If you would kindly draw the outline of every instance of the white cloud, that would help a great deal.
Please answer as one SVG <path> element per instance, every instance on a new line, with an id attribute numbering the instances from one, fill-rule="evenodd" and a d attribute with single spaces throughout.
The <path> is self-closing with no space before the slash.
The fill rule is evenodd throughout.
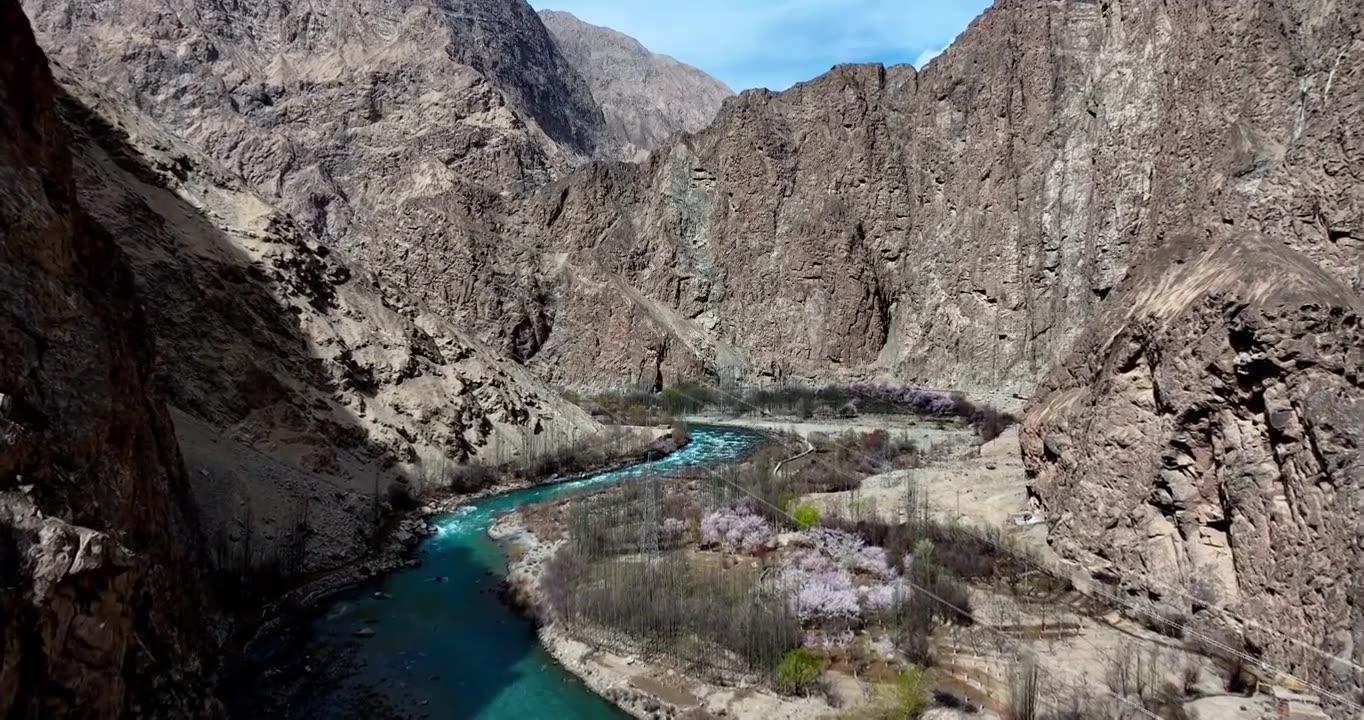
<path id="1" fill-rule="evenodd" d="M 942 54 L 946 46 L 935 49 L 927 49 L 920 53 L 918 57 L 912 63 L 917 69 L 921 69 L 932 60 Z"/>
<path id="2" fill-rule="evenodd" d="M 668 54 L 713 74 L 737 89 L 759 86 L 782 89 L 797 81 L 812 77 L 841 62 L 917 63 L 940 51 L 977 15 L 990 4 L 990 0 L 694 0 L 633 0 L 530 0 L 537 9 L 564 9 L 591 23 L 607 26 L 635 37 L 652 50 Z"/>

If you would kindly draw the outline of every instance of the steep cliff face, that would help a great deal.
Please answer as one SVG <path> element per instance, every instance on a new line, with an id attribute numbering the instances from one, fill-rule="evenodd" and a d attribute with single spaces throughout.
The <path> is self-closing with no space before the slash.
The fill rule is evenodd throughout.
<path id="1" fill-rule="evenodd" d="M 1360 287 L 1361 190 L 1356 177 L 1343 167 L 1360 152 L 1359 138 L 1347 128 L 1364 94 L 1364 77 L 1344 59 L 1360 48 L 1359 9 L 1330 3 L 1244 0 L 1220 4 L 1070 1 L 1061 3 L 999 2 L 922 74 L 914 125 L 923 129 L 915 156 L 916 245 L 946 241 L 965 251 L 948 250 L 938 267 L 942 276 L 959 280 L 968 300 L 931 309 L 933 293 L 912 282 L 913 296 L 929 301 L 930 312 L 897 317 L 896 334 L 931 373 L 933 340 L 960 345 L 963 358 L 1001 379 L 1036 377 L 1047 369 L 1128 268 L 1133 253 L 1197 223 L 1222 223 L 1282 238 L 1357 291 Z M 1314 216 L 1312 208 L 1328 208 L 1336 231 L 1327 231 Z M 977 321 L 940 335 L 962 317 Z M 983 329 L 994 321 L 998 342 Z M 971 242 L 988 238 L 988 253 Z"/>
<path id="2" fill-rule="evenodd" d="M 905 114 L 914 95 L 915 73 L 912 67 L 867 66 L 844 66 L 782 94 L 750 90 L 727 102 L 712 128 L 684 139 L 638 166 L 597 166 L 545 187 L 525 200 L 518 218 L 524 223 L 510 235 L 533 239 L 540 254 L 560 253 L 577 270 L 556 296 L 556 327 L 532 366 L 568 381 L 609 382 L 618 377 L 650 383 L 655 367 L 671 380 L 701 365 L 720 374 L 783 376 L 818 372 L 822 376 L 873 364 L 886 341 L 893 301 L 891 291 L 905 224 L 899 208 L 907 208 L 908 130 Z M 623 331 L 659 338 L 648 345 L 630 342 Z"/>
<path id="3" fill-rule="evenodd" d="M 66 132 L 53 107 L 57 89 L 16 0 L 0 1 L 0 197 L 0 715 L 9 718 L 197 717 L 212 713 L 203 678 L 216 622 L 191 571 L 198 563 L 201 543 L 188 506 L 189 490 L 166 407 L 154 393 L 152 342 L 126 261 L 107 232 L 85 213 L 76 188 Z"/>
<path id="4" fill-rule="evenodd" d="M 56 82 L 16 2 L 0 2 L 0 277 L 0 600 L 0 715 L 7 717 L 197 717 L 217 714 L 210 687 L 230 619 L 206 599 L 221 571 L 246 574 L 268 564 L 289 573 L 335 567 L 364 553 L 389 488 L 440 480 L 441 468 L 476 457 L 511 457 L 550 434 L 561 439 L 599 429 L 586 415 L 410 298 L 388 289 L 316 241 L 289 214 L 279 211 L 210 159 L 130 108 L 127 100 L 59 71 Z"/>
<path id="5" fill-rule="evenodd" d="M 730 101 L 710 129 L 658 152 L 642 173 L 584 171 L 538 193 L 527 216 L 534 231 L 555 238 L 570 260 L 587 265 L 577 247 L 626 242 L 623 282 L 685 318 L 703 323 L 717 343 L 731 344 L 757 374 L 822 377 L 848 370 L 956 386 L 1027 389 L 1067 347 L 1128 269 L 1132 254 L 1196 222 L 1224 224 L 1281 238 L 1351 287 L 1360 289 L 1361 226 L 1360 140 L 1349 124 L 1360 108 L 1364 79 L 1350 57 L 1360 45 L 1358 10 L 1337 3 L 1245 1 L 1218 4 L 1017 0 L 996 3 L 920 74 L 909 68 L 843 67 L 782 94 L 750 92 Z M 569 349 L 556 363 L 573 376 L 600 366 Z M 644 187 L 601 188 L 603 180 Z"/>
<path id="6" fill-rule="evenodd" d="M 508 67 L 490 76 L 489 59 L 440 76 L 471 78 L 464 91 L 427 81 L 435 61 L 478 39 L 491 11 L 435 12 L 426 3 L 352 19 L 350 10 L 284 14 L 281 8 L 223 18 L 202 61 L 185 30 L 160 31 L 161 10 L 121 14 L 77 0 L 29 0 L 45 39 L 64 58 L 133 94 L 175 130 L 204 145 L 308 221 L 308 230 L 342 241 L 358 257 L 485 341 L 561 381 L 653 383 L 659 375 L 704 371 L 769 377 L 890 376 L 952 386 L 1026 391 L 1065 349 L 1126 272 L 1133 253 L 1193 224 L 1220 223 L 1282 239 L 1353 288 L 1361 285 L 1360 142 L 1350 123 L 1360 110 L 1359 15 L 1352 5 L 1311 0 L 1192 3 L 1000 0 L 920 74 L 911 68 L 843 67 L 783 93 L 749 92 L 730 100 L 710 128 L 658 150 L 640 166 L 588 167 L 520 198 L 491 193 L 540 186 L 566 165 L 549 156 L 574 143 L 522 141 L 541 129 L 525 98 L 563 95 L 568 118 L 590 116 L 577 99 L 586 87 L 557 52 L 542 47 L 543 26 L 508 21 L 496 26 L 533 40 L 504 39 L 502 62 L 521 65 L 534 47 L 561 77 L 546 94 L 502 89 L 528 83 Z M 466 110 L 439 110 L 477 88 L 505 100 L 465 123 Z M 199 115 L 236 118 L 229 134 L 191 112 L 214 98 L 229 109 Z M 331 38 L 342 49 L 305 62 L 303 37 Z M 599 95 L 617 89 L 579 61 Z M 583 52 L 567 34 L 559 36 L 571 59 Z M 532 146 L 546 149 L 544 161 L 523 162 Z M 267 28 L 291 28 L 304 16 L 312 34 Z M 600 117 L 570 122 L 602 132 Z"/>
<path id="7" fill-rule="evenodd" d="M 1355 664 L 1364 660 L 1364 619 L 1355 601 L 1364 585 L 1364 538 L 1359 521 L 1364 482 L 1364 301 L 1306 257 L 1275 241 L 1230 232 L 1186 235 L 1145 256 L 1065 360 L 1045 378 L 1028 409 L 1022 440 L 1031 490 L 1052 523 L 1052 541 L 1059 551 L 1132 591 L 1140 591 L 1171 617 L 1207 617 L 1237 627 L 1279 667 L 1353 693 L 1359 679 L 1347 664 L 1328 661 L 1333 656 Z"/>
<path id="8" fill-rule="evenodd" d="M 734 94 L 725 84 L 699 70 L 667 56 L 652 53 L 633 38 L 610 29 L 589 24 L 566 12 L 547 10 L 538 13 L 567 60 L 587 82 L 605 117 L 610 138 L 619 156 L 629 160 L 643 160 L 653 148 L 660 146 L 676 133 L 700 131 L 711 123 L 725 98 Z"/>
<path id="9" fill-rule="evenodd" d="M 247 180 L 251 186 L 305 222 L 320 238 L 357 245 L 392 242 L 393 213 L 411 186 L 433 172 L 457 186 L 453 196 L 517 190 L 542 184 L 593 152 L 605 134 L 604 120 L 585 82 L 570 68 L 531 8 L 523 1 L 445 0 L 294 4 L 203 0 L 104 3 L 87 0 L 35 0 L 24 5 L 53 57 L 85 76 L 130 97 L 140 107 Z"/>
<path id="10" fill-rule="evenodd" d="M 411 489 L 434 478 L 432 468 L 479 458 L 510 458 L 538 436 L 588 435 L 599 427 L 582 412 L 542 386 L 523 369 L 503 359 L 401 293 L 393 291 L 314 240 L 290 216 L 273 208 L 214 163 L 127 107 L 126 100 L 97 90 L 63 72 L 63 113 L 76 136 L 76 188 L 84 204 L 127 254 L 160 350 L 157 368 L 161 386 L 176 413 L 176 427 L 209 531 L 244 549 L 293 548 L 305 570 L 333 567 L 364 553 L 372 526 L 374 506 L 394 484 Z"/>

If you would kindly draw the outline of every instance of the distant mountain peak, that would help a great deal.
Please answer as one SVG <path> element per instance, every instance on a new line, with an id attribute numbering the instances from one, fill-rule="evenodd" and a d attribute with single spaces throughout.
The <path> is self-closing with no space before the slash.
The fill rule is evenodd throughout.
<path id="1" fill-rule="evenodd" d="M 640 158 L 678 132 L 698 132 L 710 124 L 725 99 L 734 93 L 728 86 L 698 69 L 668 56 L 651 52 L 635 38 L 610 28 L 590 24 L 565 11 L 541 10 L 540 17 L 569 63 L 588 83 L 595 99 L 605 115 L 609 134 L 622 156 L 632 160 Z"/>

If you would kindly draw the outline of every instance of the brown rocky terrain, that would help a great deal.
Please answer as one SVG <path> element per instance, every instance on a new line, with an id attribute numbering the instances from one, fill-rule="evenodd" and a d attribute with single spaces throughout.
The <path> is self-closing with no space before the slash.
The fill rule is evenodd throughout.
<path id="1" fill-rule="evenodd" d="M 577 284 L 559 295 L 555 322 L 568 336 L 549 331 L 543 363 L 567 378 L 598 380 L 637 372 L 640 360 L 623 349 L 604 365 L 598 349 L 622 347 L 622 309 L 673 338 L 670 357 L 695 344 L 676 324 L 693 323 L 714 353 L 697 353 L 711 369 L 733 356 L 742 373 L 818 378 L 841 372 L 881 373 L 948 386 L 1026 390 L 1066 348 L 1128 269 L 1132 254 L 1201 221 L 1277 236 L 1358 291 L 1362 225 L 1358 135 L 1350 129 L 1364 86 L 1349 53 L 1359 51 L 1359 17 L 1352 5 L 1246 0 L 1218 5 L 1023 1 L 998 2 L 921 74 L 908 67 L 846 66 L 780 94 L 751 90 L 728 102 L 711 128 L 658 151 L 641 167 L 588 168 L 535 193 L 522 215 L 529 227 L 511 235 L 543 236 L 540 252 L 578 266 L 602 265 L 598 276 L 635 289 L 656 309 L 616 293 L 605 338 L 583 334 L 582 327 L 605 328 L 600 302 L 576 302 Z"/>
<path id="2" fill-rule="evenodd" d="M 0 438 L 0 692 L 0 714 L 9 717 L 192 717 L 217 712 L 207 692 L 219 660 L 205 652 L 223 642 L 232 623 L 205 598 L 223 564 L 277 565 L 289 554 L 285 573 L 331 569 L 364 554 L 391 485 L 411 490 L 442 479 L 443 468 L 475 458 L 503 458 L 600 429 L 594 421 L 510 363 L 312 239 L 300 224 L 251 191 L 240 179 L 135 111 L 129 102 L 59 70 L 56 83 L 17 3 L 5 0 L 0 61 L 0 162 L 5 324 L 0 327 Z"/>
<path id="3" fill-rule="evenodd" d="M 1361 487 L 1364 482 L 1364 300 L 1305 256 L 1275 241 L 1230 230 L 1210 235 L 1188 233 L 1143 258 L 1065 360 L 1045 378 L 1029 407 L 1022 439 L 1032 495 L 1049 516 L 1055 549 L 1133 592 L 1148 596 L 1166 617 L 1226 620 L 1283 670 L 1353 692 L 1360 680 L 1349 664 L 1363 660 L 1364 618 L 1355 602 L 1364 582 L 1364 538 L 1360 535 Z"/>
<path id="4" fill-rule="evenodd" d="M 442 462 L 511 456 L 535 433 L 587 434 L 598 428 L 582 411 L 540 388 L 524 369 L 502 359 L 402 294 L 392 291 L 311 238 L 290 216 L 276 210 L 212 161 L 126 108 L 126 100 L 99 92 L 65 73 L 64 113 L 76 132 L 77 189 L 92 215 L 111 232 L 128 257 L 160 349 L 160 375 L 202 504 L 228 516 L 228 536 L 245 536 L 253 524 L 266 526 L 256 546 L 292 538 L 291 518 L 310 513 L 318 566 L 333 566 L 362 552 L 375 495 L 395 483 L 411 487 Z"/>
<path id="5" fill-rule="evenodd" d="M 521 197 L 501 198 L 486 191 L 532 187 L 555 175 L 549 159 L 528 170 L 487 175 L 427 152 L 423 119 L 415 110 L 385 114 L 372 126 L 308 81 L 290 91 L 295 140 L 348 169 L 327 171 L 345 196 L 372 216 L 361 224 L 338 220 L 305 179 L 293 190 L 279 184 L 275 170 L 247 178 L 312 220 L 310 227 L 429 302 L 433 309 L 556 382 L 641 384 L 702 371 L 759 378 L 888 375 L 946 386 L 1026 391 L 1065 349 L 1125 273 L 1133 253 L 1205 219 L 1280 237 L 1353 287 L 1359 287 L 1361 217 L 1356 138 L 1347 125 L 1360 104 L 1359 64 L 1345 62 L 1358 37 L 1359 18 L 1347 5 L 1240 0 L 1216 6 L 1010 0 L 997 3 L 921 74 L 910 67 L 845 66 L 782 93 L 752 90 L 728 101 L 710 128 L 659 149 L 643 164 L 594 164 Z M 29 0 L 42 36 L 61 59 L 127 92 L 173 128 L 237 167 L 288 168 L 287 177 L 312 177 L 297 152 L 266 150 L 258 163 L 245 163 L 237 141 L 203 143 L 202 122 L 165 104 L 230 105 L 199 98 L 198 77 L 265 76 L 222 58 L 244 56 L 235 26 L 255 19 L 223 19 L 212 61 L 171 71 L 155 62 L 136 78 L 126 77 L 127 38 L 162 37 L 145 13 L 90 11 L 85 0 Z M 585 85 L 557 50 L 544 49 L 541 25 L 500 25 L 533 37 L 564 95 L 579 98 Z M 349 33 L 358 23 L 339 12 L 306 15 L 317 33 Z M 576 99 L 564 106 L 575 127 L 602 129 Z M 354 78 L 338 76 L 328 93 L 359 94 Z M 301 20 L 277 7 L 262 14 L 287 27 Z M 357 73 L 389 55 L 349 55 Z M 287 103 L 276 97 L 261 117 L 279 118 Z M 486 143 L 466 156 L 475 162 L 503 143 Z M 157 57 L 170 57 L 177 44 L 157 39 Z M 248 57 L 273 57 L 274 47 L 253 48 Z M 308 49 L 285 43 L 280 58 Z M 324 140 L 337 132 L 363 142 Z"/>
<path id="6" fill-rule="evenodd" d="M 337 1 L 296 8 L 287 3 L 151 2 L 98 3 L 85 0 L 41 0 L 24 4 L 38 35 L 48 40 L 52 57 L 126 94 L 143 109 L 210 154 L 268 196 L 285 200 L 289 209 L 337 238 L 348 233 L 352 213 L 370 212 L 367 194 L 383 192 L 380 169 L 403 173 L 419 162 L 437 162 L 470 186 L 502 191 L 538 185 L 570 165 L 573 155 L 591 155 L 603 131 L 603 119 L 585 82 L 569 67 L 536 15 L 525 3 L 478 0 L 391 1 L 355 6 Z"/>
<path id="7" fill-rule="evenodd" d="M 194 1 L 100 3 L 86 0 L 40 0 L 24 5 L 51 55 L 86 78 L 126 95 L 133 103 L 245 180 L 247 185 L 300 221 L 302 230 L 321 242 L 350 250 L 394 284 L 416 292 L 440 308 L 473 300 L 456 285 L 437 286 L 417 274 L 393 270 L 478 264 L 487 256 L 481 210 L 499 194 L 541 185 L 593 153 L 604 140 L 605 123 L 588 87 L 561 56 L 534 11 L 524 1 L 448 0 L 354 4 L 333 1 L 300 6 L 282 2 L 244 4 Z M 515 314 L 516 296 L 502 303 L 481 299 L 496 314 Z M 481 272 L 497 277 L 501 271 L 484 267 Z"/>
<path id="8" fill-rule="evenodd" d="M 1347 663 L 1328 663 L 1301 643 L 1364 665 L 1358 501 L 1361 467 L 1360 295 L 1364 290 L 1364 153 L 1356 121 L 1364 109 L 1364 41 L 1359 3 L 1298 0 L 1189 3 L 999 0 L 926 69 L 848 64 L 784 92 L 749 91 L 727 100 L 709 128 L 676 137 L 637 163 L 595 160 L 631 140 L 634 90 L 593 73 L 615 65 L 551 33 L 523 1 L 435 0 L 365 6 L 63 0 L 27 0 L 43 43 L 100 92 L 72 78 L 62 112 L 79 140 L 71 168 L 54 122 L 10 122 L 12 183 L 7 264 L 28 269 L 43 253 L 97 260 L 53 264 L 54 287 L 7 283 L 16 307 L 46 296 L 33 315 L 13 314 L 14 358 L 43 356 L 62 337 L 126 350 L 10 369 L 16 387 L 36 387 L 4 405 L 10 424 L 52 434 L 8 454 L 24 477 L 42 477 L 54 445 L 73 444 L 76 463 L 134 462 L 99 471 L 91 493 L 71 491 L 64 465 L 33 505 L 66 522 L 117 535 L 151 592 L 190 562 L 159 546 L 188 512 L 179 468 L 152 382 L 168 396 L 197 496 L 229 539 L 263 506 L 271 507 L 267 541 L 284 538 L 300 498 L 329 498 L 321 526 L 341 528 L 311 562 L 324 567 L 355 551 L 364 499 L 441 448 L 461 457 L 512 442 L 541 419 L 588 431 L 591 423 L 456 330 L 457 326 L 552 382 L 656 386 L 699 374 L 775 380 L 885 376 L 952 387 L 1034 393 L 1021 441 L 1035 500 L 1053 523 L 1051 542 L 1062 553 L 1169 611 L 1242 626 L 1254 649 L 1299 675 L 1354 693 L 1362 682 Z M 24 45 L 9 73 L 37 89 L 5 96 L 17 108 L 53 95 Z M 112 421 L 107 388 L 72 390 L 104 377 L 149 399 L 126 413 L 134 431 Z M 98 654 L 85 686 L 117 691 L 117 651 Z M 11 622 L 0 643 L 7 657 L 39 657 Z M 193 650 L 171 638 L 136 657 L 192 659 Z M 417 300 L 384 289 L 331 248 L 353 256 Z M 21 510 L 19 547 L 36 546 L 32 510 Z M 119 608 L 113 648 L 141 621 Z M 44 165 L 20 164 L 19 147 L 45 147 Z M 126 578 L 109 606 L 139 607 Z M 121 92 L 176 136 L 122 107 Z M 60 424 L 28 411 L 69 404 Z M 17 675 L 0 663 L 0 703 Z M 148 300 L 140 312 L 123 291 L 133 283 Z M 155 499 L 129 510 L 126 487 Z M 74 315 L 60 315 L 56 296 L 77 298 Z M 23 590 L 0 598 L 10 607 L 38 596 Z M 132 274 L 87 277 L 122 262 Z M 82 248 L 107 227 L 112 240 Z"/>
<path id="9" fill-rule="evenodd" d="M 522 0 L 438 0 L 368 4 L 362 9 L 336 1 L 301 7 L 279 2 L 258 3 L 249 8 L 191 1 L 96 3 L 89 0 L 35 0 L 24 5 L 53 56 L 84 76 L 131 98 L 137 106 L 246 180 L 247 185 L 301 220 L 304 231 L 326 244 L 345 248 L 395 286 L 404 287 L 501 350 L 520 357 L 540 344 L 549 313 L 538 293 L 541 258 L 517 255 L 495 231 L 502 206 L 498 196 L 542 185 L 593 154 L 613 154 L 617 147 L 588 85 L 563 56 L 535 12 Z"/>
<path id="10" fill-rule="evenodd" d="M 651 53 L 635 39 L 611 29 L 589 24 L 566 12 L 546 10 L 538 14 L 566 59 L 587 82 L 605 117 L 610 138 L 621 156 L 628 160 L 643 160 L 653 148 L 661 146 L 678 132 L 697 132 L 708 126 L 715 117 L 723 101 L 734 94 L 725 84 L 699 70 L 667 56 Z"/>
<path id="11" fill-rule="evenodd" d="M 19 718 L 197 717 L 210 710 L 203 676 L 216 623 L 193 572 L 200 562 L 201 544 L 168 411 L 153 383 L 154 345 L 128 266 L 112 237 L 83 208 L 76 188 L 67 132 L 53 107 L 58 90 L 17 2 L 0 1 L 0 211 L 0 505 L 0 717 Z"/>

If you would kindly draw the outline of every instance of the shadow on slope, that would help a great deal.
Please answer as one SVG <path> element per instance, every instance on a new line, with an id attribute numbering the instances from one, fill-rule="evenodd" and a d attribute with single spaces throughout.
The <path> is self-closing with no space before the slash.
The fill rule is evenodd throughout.
<path id="1" fill-rule="evenodd" d="M 272 208 L 208 159 L 128 110 L 126 103 L 85 86 L 57 69 L 65 89 L 58 104 L 72 133 L 77 190 L 85 207 L 111 234 L 128 261 L 158 347 L 156 382 L 170 403 L 204 532 L 218 571 L 216 594 L 239 612 L 251 612 L 297 577 L 346 565 L 371 549 L 390 505 L 415 490 L 425 459 L 436 457 L 457 462 L 559 423 L 589 433 L 600 426 L 444 323 L 347 266 L 329 250 L 310 241 L 293 218 Z"/>
<path id="2" fill-rule="evenodd" d="M 233 717 L 369 719 L 374 718 L 477 717 L 526 674 L 540 669 L 529 660 L 537 642 L 531 622 L 503 604 L 498 594 L 500 577 L 469 547 L 448 543 L 426 557 L 423 566 L 362 586 L 256 648 L 226 694 Z M 502 698 L 500 706 L 514 699 Z"/>

